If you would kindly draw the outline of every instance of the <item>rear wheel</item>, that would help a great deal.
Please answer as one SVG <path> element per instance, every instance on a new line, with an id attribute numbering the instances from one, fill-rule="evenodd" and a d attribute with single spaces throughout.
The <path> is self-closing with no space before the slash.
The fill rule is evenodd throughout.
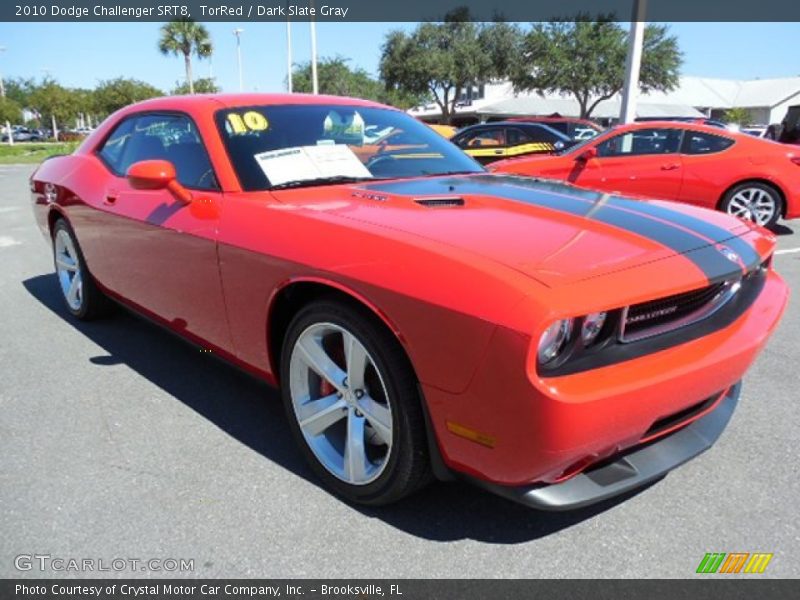
<path id="1" fill-rule="evenodd" d="M 727 192 L 721 204 L 721 209 L 729 214 L 754 222 L 763 227 L 772 226 L 778 219 L 781 212 L 782 202 L 779 194 L 773 187 L 757 182 L 749 182 L 738 185 Z"/>
<path id="2" fill-rule="evenodd" d="M 110 301 L 97 287 L 88 271 L 86 264 L 74 233 L 68 223 L 62 219 L 57 219 L 53 229 L 53 252 L 55 269 L 62 295 L 68 310 L 76 317 L 82 320 L 92 320 L 107 313 L 110 306 Z"/>
<path id="3" fill-rule="evenodd" d="M 429 468 L 424 419 L 415 377 L 406 357 L 395 339 L 370 313 L 337 301 L 317 301 L 303 308 L 292 321 L 285 339 L 281 359 L 282 396 L 293 433 L 312 468 L 328 487 L 350 501 L 375 505 L 390 503 L 410 494 L 429 480 Z"/>

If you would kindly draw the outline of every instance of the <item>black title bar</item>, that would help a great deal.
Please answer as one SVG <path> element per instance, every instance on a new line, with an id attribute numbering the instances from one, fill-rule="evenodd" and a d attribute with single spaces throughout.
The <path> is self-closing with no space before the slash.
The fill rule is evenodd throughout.
<path id="1" fill-rule="evenodd" d="M 686 580 L 410 580 L 320 580 L 256 579 L 242 580 L 202 579 L 149 580 L 145 579 L 124 579 L 0 580 L 0 598 L 8 600 L 272 600 L 277 597 L 286 600 L 341 600 L 348 599 L 371 600 L 520 600 L 530 598 L 553 600 L 622 600 L 630 598 L 653 600 L 706 600 L 717 599 L 734 600 L 758 598 L 762 600 L 793 597 L 796 583 L 790 580 L 753 579 L 749 577 L 717 578 L 708 575 Z"/>
<path id="2" fill-rule="evenodd" d="M 177 0 L 171 3 L 160 0 L 3 0 L 0 4 L 0 21 L 16 22 L 143 21 L 166 21 L 176 18 L 190 18 L 197 21 L 308 21 L 312 19 L 322 22 L 401 22 L 438 21 L 454 9 L 467 8 L 472 21 L 489 21 L 499 18 L 508 21 L 543 21 L 555 18 L 574 19 L 578 14 L 590 19 L 600 14 L 611 15 L 618 21 L 630 21 L 636 0 L 410 0 L 396 1 L 374 0 L 295 0 L 291 1 L 245 0 Z M 716 22 L 751 21 L 771 22 L 800 21 L 800 2 L 795 0 L 644 0 L 646 22 Z"/>

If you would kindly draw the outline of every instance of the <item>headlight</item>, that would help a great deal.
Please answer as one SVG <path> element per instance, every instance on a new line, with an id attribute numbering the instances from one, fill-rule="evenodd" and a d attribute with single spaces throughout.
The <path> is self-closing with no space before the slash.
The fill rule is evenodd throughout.
<path id="1" fill-rule="evenodd" d="M 579 370 L 585 370 L 587 364 L 591 365 L 597 361 L 594 357 L 609 350 L 619 332 L 622 309 L 616 309 L 608 311 L 600 311 L 555 321 L 539 337 L 537 352 L 537 363 L 542 373 L 570 373 L 576 364 Z"/>
<path id="2" fill-rule="evenodd" d="M 542 335 L 539 342 L 538 351 L 538 360 L 542 364 L 552 361 L 560 353 L 569 337 L 572 330 L 572 320 L 559 320 L 552 324 Z"/>
<path id="3" fill-rule="evenodd" d="M 591 313 L 584 318 L 581 335 L 584 346 L 589 346 L 597 337 L 602 330 L 607 318 L 607 312 L 598 312 L 596 313 Z"/>

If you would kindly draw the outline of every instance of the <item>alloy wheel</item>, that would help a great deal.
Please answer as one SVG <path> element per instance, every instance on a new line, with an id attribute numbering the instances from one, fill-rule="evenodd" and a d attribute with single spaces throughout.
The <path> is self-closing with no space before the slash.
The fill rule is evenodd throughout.
<path id="1" fill-rule="evenodd" d="M 80 310 L 83 302 L 83 276 L 81 271 L 80 262 L 74 243 L 68 232 L 63 229 L 56 232 L 54 243 L 54 253 L 55 267 L 61 290 L 68 305 L 74 311 Z"/>
<path id="2" fill-rule="evenodd" d="M 372 357 L 358 338 L 344 327 L 327 322 L 312 324 L 299 335 L 292 350 L 289 367 L 289 390 L 294 413 L 305 441 L 321 465 L 334 476 L 348 484 L 362 486 L 376 480 L 384 471 L 391 455 L 393 432 L 393 416 L 384 379 Z"/>
<path id="3" fill-rule="evenodd" d="M 746 187 L 733 195 L 728 203 L 727 212 L 732 215 L 752 221 L 762 226 L 769 224 L 772 220 L 776 213 L 777 209 L 776 201 L 773 195 L 761 188 L 757 187 Z"/>

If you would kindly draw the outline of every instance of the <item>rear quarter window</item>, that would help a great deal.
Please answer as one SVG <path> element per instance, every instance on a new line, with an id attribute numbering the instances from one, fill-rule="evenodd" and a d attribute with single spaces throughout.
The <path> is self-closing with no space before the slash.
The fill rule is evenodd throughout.
<path id="1" fill-rule="evenodd" d="M 683 153 L 694 155 L 718 153 L 732 146 L 736 142 L 729 138 L 700 132 L 686 131 L 684 141 Z"/>

